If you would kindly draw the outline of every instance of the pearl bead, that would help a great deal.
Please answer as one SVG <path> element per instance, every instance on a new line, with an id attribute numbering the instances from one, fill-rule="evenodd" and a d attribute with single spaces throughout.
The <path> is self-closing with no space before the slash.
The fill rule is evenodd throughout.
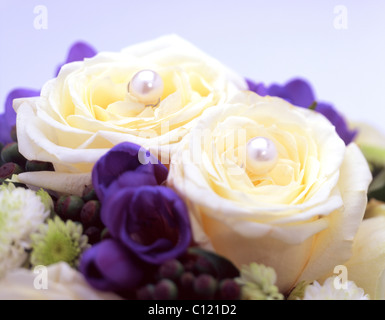
<path id="1" fill-rule="evenodd" d="M 159 103 L 163 92 L 164 86 L 163 81 L 159 74 L 151 70 L 142 70 L 135 74 L 128 85 L 128 92 L 136 98 L 138 99 L 138 101 L 148 106 L 150 105 L 155 106 Z"/>
<path id="2" fill-rule="evenodd" d="M 246 168 L 250 171 L 258 175 L 267 173 L 275 166 L 278 160 L 278 153 L 275 144 L 270 139 L 263 137 L 255 137 L 248 141 L 246 148 Z"/>

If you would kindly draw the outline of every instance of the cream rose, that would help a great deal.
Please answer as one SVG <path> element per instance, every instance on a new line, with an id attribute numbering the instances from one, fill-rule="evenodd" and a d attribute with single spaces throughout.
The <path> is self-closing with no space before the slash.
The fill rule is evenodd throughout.
<path id="1" fill-rule="evenodd" d="M 183 140 L 172 160 L 168 181 L 188 203 L 195 241 L 201 245 L 227 257 L 239 267 L 252 262 L 262 263 L 275 269 L 278 277 L 278 287 L 285 293 L 301 279 L 317 279 L 348 259 L 351 254 L 352 242 L 364 214 L 367 188 L 371 178 L 367 163 L 357 146 L 353 143 L 346 147 L 329 121 L 322 115 L 307 109 L 295 107 L 278 98 L 261 97 L 249 91 L 238 95 L 230 102 L 206 111 L 188 137 Z M 244 154 L 247 141 L 258 136 L 266 137 L 274 143 L 278 153 L 278 161 L 268 173 L 257 175 L 249 172 Z"/>
<path id="2" fill-rule="evenodd" d="M 385 216 L 378 216 L 363 221 L 354 240 L 353 251 L 353 255 L 345 265 L 348 271 L 347 276 L 349 280 L 353 280 L 357 285 L 361 287 L 370 295 L 371 299 L 380 300 L 385 300 Z"/>
<path id="3" fill-rule="evenodd" d="M 39 268 L 35 271 L 20 268 L 8 273 L 4 279 L 0 281 L 0 300 L 120 300 L 121 298 L 115 294 L 102 292 L 96 290 L 90 287 L 79 272 L 71 268 L 68 264 L 62 262 L 50 266 L 45 269 Z"/>
<path id="4" fill-rule="evenodd" d="M 45 83 L 39 98 L 15 100 L 14 107 L 17 113 L 17 131 L 20 152 L 28 159 L 53 162 L 56 172 L 80 174 L 90 172 L 95 162 L 114 145 L 125 141 L 129 141 L 140 145 L 161 157 L 162 162 L 167 163 L 175 147 L 205 109 L 223 102 L 236 91 L 246 89 L 245 81 L 220 63 L 178 36 L 172 35 L 129 47 L 119 52 L 102 52 L 92 58 L 79 62 L 74 62 L 63 66 L 57 78 Z M 156 108 L 140 102 L 135 95 L 128 93 L 127 86 L 137 72 L 148 69 L 157 72 L 163 80 L 164 88 L 160 103 Z M 28 173 L 20 175 L 20 181 L 39 184 L 42 176 Z M 60 187 L 61 178 L 52 188 Z M 71 183 L 77 180 L 76 175 L 74 179 L 69 179 Z M 49 174 L 47 180 L 55 180 Z"/>

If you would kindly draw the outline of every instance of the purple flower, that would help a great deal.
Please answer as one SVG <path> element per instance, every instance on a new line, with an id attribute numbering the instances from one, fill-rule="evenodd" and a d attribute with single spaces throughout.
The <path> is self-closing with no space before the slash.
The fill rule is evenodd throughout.
<path id="1" fill-rule="evenodd" d="M 103 201 L 108 190 L 113 193 L 126 187 L 135 187 L 147 185 L 152 185 L 154 186 L 162 184 L 167 178 L 168 172 L 167 168 L 158 161 L 155 157 L 151 155 L 144 149 L 138 145 L 129 142 L 116 145 L 95 164 L 92 174 L 93 186 L 98 196 L 99 200 Z M 145 158 L 150 162 L 143 165 L 140 160 Z"/>
<path id="2" fill-rule="evenodd" d="M 186 206 L 177 194 L 169 188 L 160 186 L 166 179 L 168 172 L 166 167 L 159 163 L 157 159 L 140 146 L 129 142 L 125 142 L 115 146 L 95 164 L 92 174 L 93 185 L 98 196 L 102 202 L 101 217 L 103 222 L 114 238 L 118 239 L 137 256 L 142 260 L 154 264 L 158 264 L 166 260 L 176 257 L 185 251 L 191 240 L 190 224 Z M 149 163 L 143 164 L 145 157 Z"/>
<path id="3" fill-rule="evenodd" d="M 332 105 L 325 103 L 321 102 L 317 104 L 315 110 L 322 114 L 335 126 L 336 130 L 339 135 L 344 141 L 346 145 L 353 141 L 358 133 L 358 130 L 351 130 L 349 129 L 345 120 L 343 116 L 339 113 L 336 110 Z"/>
<path id="4" fill-rule="evenodd" d="M 309 108 L 316 100 L 312 89 L 309 83 L 302 79 L 294 79 L 288 82 L 284 85 L 273 84 L 267 88 L 263 83 L 256 83 L 251 80 L 247 79 L 246 80 L 250 90 L 262 96 L 266 96 L 267 95 L 280 97 L 293 104 L 300 107 Z M 325 116 L 335 127 L 338 134 L 344 141 L 346 145 L 353 141 L 358 131 L 349 129 L 344 118 L 332 105 L 321 102 L 317 103 L 315 110 Z"/>
<path id="5" fill-rule="evenodd" d="M 82 42 L 75 42 L 71 47 L 68 53 L 66 61 L 58 66 L 56 72 L 56 76 L 59 74 L 61 67 L 65 64 L 76 61 L 81 61 L 85 59 L 86 58 L 90 58 L 96 55 L 96 50 L 92 47 L 86 43 Z"/>
<path id="6" fill-rule="evenodd" d="M 172 189 L 161 186 L 143 186 L 137 188 L 127 187 L 114 194 L 110 194 L 105 200 L 102 206 L 101 216 L 103 221 L 113 237 L 119 240 L 143 261 L 153 264 L 160 264 L 164 261 L 178 257 L 186 250 L 190 243 L 191 239 L 190 224 L 187 209 L 184 203 Z"/>
<path id="7" fill-rule="evenodd" d="M 38 96 L 40 95 L 40 90 L 19 88 L 14 90 L 10 92 L 6 99 L 4 113 L 0 115 L 0 142 L 4 144 L 8 143 L 12 141 L 10 135 L 11 128 L 16 124 L 16 114 L 14 110 L 12 105 L 14 99 L 19 98 L 24 98 Z M 96 51 L 92 47 L 87 44 L 83 42 L 77 42 L 71 46 L 68 55 L 67 59 L 65 63 L 82 60 L 87 57 L 91 57 L 95 55 Z M 60 70 L 62 63 L 57 70 L 56 76 Z"/>
<path id="8" fill-rule="evenodd" d="M 108 239 L 95 245 L 85 252 L 82 257 L 80 266 L 80 270 L 90 284 L 95 288 L 104 291 L 124 292 L 135 288 L 139 286 L 145 274 L 143 266 L 134 255 L 121 244 L 119 242 L 112 239 Z"/>
<path id="9" fill-rule="evenodd" d="M 40 96 L 40 91 L 31 89 L 25 89 L 21 88 L 19 89 L 15 89 L 11 91 L 8 95 L 6 100 L 5 105 L 4 113 L 0 115 L 0 143 L 6 144 L 12 142 L 10 133 L 11 129 L 16 123 L 16 114 L 13 108 L 13 100 L 17 98 L 23 98 L 36 96 Z"/>
<path id="10" fill-rule="evenodd" d="M 146 150 L 132 143 L 124 142 L 114 147 L 95 164 L 92 174 L 93 186 L 101 202 L 101 218 L 114 240 L 109 242 L 108 246 L 104 246 L 104 241 L 86 252 L 81 263 L 81 271 L 92 286 L 99 289 L 116 291 L 122 289 L 114 286 L 120 282 L 124 287 L 133 289 L 137 283 L 133 284 L 130 273 L 132 269 L 135 277 L 137 270 L 150 269 L 170 259 L 176 258 L 186 251 L 191 241 L 191 230 L 187 207 L 179 196 L 172 189 L 160 185 L 166 180 L 168 172 L 165 166 L 159 163 L 157 159 Z M 109 261 L 123 267 L 114 267 L 110 265 Z"/>

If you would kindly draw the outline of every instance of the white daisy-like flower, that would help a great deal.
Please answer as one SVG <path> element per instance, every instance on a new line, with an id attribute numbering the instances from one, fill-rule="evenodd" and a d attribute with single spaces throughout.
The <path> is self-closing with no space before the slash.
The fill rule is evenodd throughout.
<path id="1" fill-rule="evenodd" d="M 36 232 L 38 228 L 44 221 L 49 214 L 49 210 L 43 203 L 38 195 L 34 191 L 22 188 L 16 188 L 13 184 L 3 185 L 0 186 L 0 278 L 2 278 L 8 271 L 21 266 L 25 261 L 27 257 L 26 250 L 30 248 L 30 235 L 34 232 Z"/>
<path id="2" fill-rule="evenodd" d="M 240 277 L 236 279 L 237 283 L 242 286 L 242 300 L 282 300 L 283 296 L 275 285 L 277 278 L 274 268 L 268 267 L 262 264 L 252 263 L 249 265 L 243 265 L 240 273 Z"/>
<path id="3" fill-rule="evenodd" d="M 340 285 L 336 285 L 336 282 L 341 281 L 335 277 L 330 277 L 325 280 L 324 285 L 320 285 L 316 280 L 313 284 L 307 286 L 304 295 L 303 300 L 369 300 L 369 296 L 365 293 L 363 289 L 358 287 L 353 281 L 347 281 L 345 286 Z"/>

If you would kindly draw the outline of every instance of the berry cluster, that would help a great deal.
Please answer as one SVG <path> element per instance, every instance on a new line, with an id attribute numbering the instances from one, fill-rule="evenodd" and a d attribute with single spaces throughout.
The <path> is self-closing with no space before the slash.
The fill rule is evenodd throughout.
<path id="1" fill-rule="evenodd" d="M 15 131 L 15 127 L 14 126 L 11 132 L 11 136 L 14 142 L 12 142 L 4 146 L 0 142 L 0 184 L 6 180 L 12 178 L 12 175 L 17 174 L 24 172 L 39 171 L 53 171 L 54 169 L 52 163 L 39 161 L 32 161 L 28 160 L 19 152 L 18 147 L 17 139 Z"/>
<path id="2" fill-rule="evenodd" d="M 59 197 L 55 203 L 55 213 L 64 221 L 70 220 L 81 223 L 83 227 L 84 233 L 88 238 L 88 243 L 93 244 L 97 243 L 102 240 L 108 238 L 109 234 L 107 230 L 104 226 L 100 218 L 100 210 L 101 206 L 94 189 L 90 186 L 87 186 L 84 191 L 82 197 L 73 195 L 63 195 Z"/>
<path id="3" fill-rule="evenodd" d="M 149 266 L 145 282 L 135 290 L 122 295 L 141 300 L 176 300 L 197 299 L 201 300 L 224 299 L 234 300 L 241 298 L 241 287 L 234 279 L 239 276 L 239 271 L 231 262 L 224 258 L 196 247 L 190 247 L 185 254 L 176 259 L 169 260 L 156 267 Z M 69 220 L 82 224 L 83 234 L 88 237 L 88 243 L 92 245 L 111 237 L 101 220 L 100 216 L 101 204 L 92 186 L 87 186 L 81 196 L 71 195 L 61 195 L 57 197 L 50 195 L 55 205 L 51 217 L 58 216 L 65 222 Z M 0 184 L 9 179 L 15 174 L 32 171 L 55 171 L 52 163 L 28 160 L 19 153 L 15 127 L 11 133 L 13 142 L 4 146 L 0 144 Z M 24 184 L 14 183 L 18 186 L 26 187 Z"/>
<path id="4" fill-rule="evenodd" d="M 55 212 L 63 221 L 70 220 L 76 222 L 80 222 L 83 226 L 84 234 L 88 236 L 88 243 L 93 244 L 98 242 L 102 239 L 109 237 L 108 231 L 104 227 L 100 219 L 100 203 L 92 186 L 86 188 L 82 197 L 70 195 L 66 196 L 61 196 L 57 199 L 51 195 L 55 203 Z M 28 160 L 19 152 L 15 125 L 10 132 L 13 142 L 4 146 L 0 143 L 0 185 L 7 179 L 11 179 L 14 174 L 16 175 L 23 172 L 42 171 L 54 171 L 53 163 L 40 161 Z M 19 187 L 26 187 L 25 185 L 18 183 L 13 183 Z"/>
<path id="5" fill-rule="evenodd" d="M 217 299 L 226 300 L 236 300 L 241 298 L 241 287 L 235 282 L 234 278 L 239 276 L 239 272 L 231 262 L 213 253 L 208 252 L 196 247 L 191 247 L 184 255 L 177 259 L 168 260 L 162 264 L 153 272 L 152 277 L 148 277 L 148 283 L 139 288 L 135 293 L 136 299 L 143 300 L 192 300 L 190 299 L 205 300 Z"/>

